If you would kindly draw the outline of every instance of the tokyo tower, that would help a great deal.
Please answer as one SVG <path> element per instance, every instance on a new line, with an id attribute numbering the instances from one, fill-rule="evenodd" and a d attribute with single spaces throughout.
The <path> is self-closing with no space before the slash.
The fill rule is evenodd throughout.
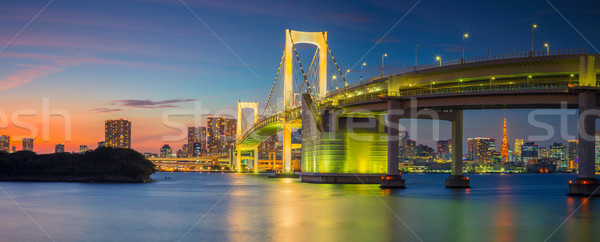
<path id="1" fill-rule="evenodd" d="M 506 117 L 506 113 L 504 117 L 503 133 L 502 150 L 502 155 L 504 162 L 507 162 L 508 160 L 508 149 L 507 134 Z"/>

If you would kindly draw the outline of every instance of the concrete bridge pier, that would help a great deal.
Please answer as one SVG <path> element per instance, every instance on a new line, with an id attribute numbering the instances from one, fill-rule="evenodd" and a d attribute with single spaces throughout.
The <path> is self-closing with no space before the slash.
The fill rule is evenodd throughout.
<path id="1" fill-rule="evenodd" d="M 254 156 L 253 171 L 254 173 L 258 173 L 259 169 L 258 171 L 259 155 L 259 150 L 258 146 L 254 148 Z"/>
<path id="2" fill-rule="evenodd" d="M 462 149 L 463 139 L 463 110 L 454 110 L 452 113 L 454 114 L 451 120 L 452 124 L 452 155 L 451 174 L 445 183 L 446 188 L 469 188 L 469 179 L 463 175 Z"/>
<path id="3" fill-rule="evenodd" d="M 242 147 L 238 146 L 236 148 L 237 157 L 236 155 L 236 160 L 235 169 L 237 172 L 241 172 L 242 167 L 241 162 L 241 148 Z"/>
<path id="4" fill-rule="evenodd" d="M 293 173 L 292 172 L 291 167 L 291 160 L 292 156 L 291 147 L 291 125 L 286 122 L 288 121 L 284 119 L 282 120 L 283 124 L 283 169 L 282 173 L 289 174 Z"/>
<path id="5" fill-rule="evenodd" d="M 579 95 L 579 130 L 578 134 L 579 138 L 578 151 L 578 178 L 574 181 L 569 181 L 569 196 L 600 196 L 600 181 L 595 176 L 595 121 L 597 113 L 590 113 L 590 110 L 596 108 L 596 92 L 581 92 Z"/>
<path id="6" fill-rule="evenodd" d="M 399 171 L 398 157 L 399 149 L 399 124 L 398 122 L 402 114 L 400 102 L 396 100 L 388 100 L 388 113 L 387 138 L 388 136 L 387 145 L 388 143 L 387 152 L 387 156 L 388 161 L 387 170 L 387 175 L 382 177 L 381 181 L 380 188 L 405 188 L 405 180 L 401 178 L 401 175 Z"/>

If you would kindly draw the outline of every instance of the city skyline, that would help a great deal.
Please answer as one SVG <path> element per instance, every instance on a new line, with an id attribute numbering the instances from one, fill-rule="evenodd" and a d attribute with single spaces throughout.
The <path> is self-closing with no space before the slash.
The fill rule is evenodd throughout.
<path id="1" fill-rule="evenodd" d="M 101 124 L 105 119 L 126 118 L 136 124 L 132 129 L 132 148 L 144 152 L 153 152 L 162 145 L 164 136 L 178 135 L 178 130 L 167 127 L 161 119 L 162 114 L 169 109 L 192 109 L 198 100 L 206 113 L 230 113 L 235 116 L 235 103 L 239 100 L 257 100 L 262 105 L 276 71 L 279 52 L 284 40 L 282 32 L 286 28 L 329 31 L 331 44 L 342 69 L 353 69 L 348 76 L 350 83 L 358 81 L 359 75 L 355 63 L 366 62 L 365 77 L 379 74 L 381 53 L 387 53 L 385 68 L 391 70 L 415 64 L 415 44 L 419 44 L 418 64 L 435 63 L 434 56 L 439 55 L 445 60 L 461 58 L 461 35 L 470 33 L 465 45 L 465 56 L 486 56 L 489 52 L 500 53 L 530 50 L 530 24 L 538 24 L 534 37 L 534 49 L 541 50 L 547 41 L 552 49 L 587 48 L 594 53 L 599 35 L 586 20 L 596 11 L 560 3 L 555 3 L 591 42 L 585 42 L 550 6 L 518 1 L 493 5 L 497 12 L 487 13 L 489 6 L 470 3 L 421 3 L 384 38 L 377 42 L 412 5 L 389 5 L 367 2 L 338 6 L 336 2 L 312 3 L 317 7 L 310 11 L 311 21 L 277 14 L 288 7 L 307 8 L 301 4 L 272 3 L 269 12 L 256 7 L 240 7 L 236 4 L 189 1 L 190 8 L 198 12 L 215 34 L 210 31 L 178 2 L 140 1 L 118 2 L 128 7 L 122 13 L 101 2 L 90 2 L 84 6 L 74 1 L 50 4 L 19 36 L 14 35 L 45 5 L 42 1 L 11 1 L 1 10 L 4 21 L 0 33 L 3 50 L 0 54 L 0 89 L 4 94 L 4 101 L 15 104 L 2 110 L 9 116 L 20 110 L 38 110 L 36 115 L 21 117 L 22 121 L 32 124 L 41 136 L 43 98 L 47 96 L 50 109 L 64 109 L 71 115 L 72 141 L 66 141 L 63 118 L 55 117 L 50 118 L 49 140 L 35 139 L 35 149 L 42 153 L 52 153 L 55 143 L 64 143 L 66 150 L 75 151 L 83 144 L 94 148 L 103 135 Z M 508 120 L 510 129 L 520 133 L 538 132 L 525 123 L 528 110 L 490 111 L 465 111 L 465 137 L 490 136 L 499 139 L 498 135 L 480 132 L 495 127 L 485 126 L 505 112 L 516 120 Z M 11 122 L 0 133 L 14 137 L 10 145 L 20 147 L 20 137 L 31 138 L 31 131 L 17 127 Z M 427 129 L 422 129 L 417 137 L 420 142 L 433 146 L 435 141 L 427 138 Z M 192 117 L 173 118 L 186 126 L 194 126 Z M 183 139 L 172 144 L 178 148 L 187 141 Z M 576 125 L 569 126 L 570 134 L 575 135 Z M 577 116 L 573 115 L 568 120 L 575 125 Z M 219 37 L 230 47 L 232 52 L 220 42 Z M 485 19 L 506 19 L 502 23 Z M 346 32 L 360 33 L 347 38 Z M 559 139 L 547 140 L 547 146 Z M 447 134 L 447 128 L 443 128 L 441 136 Z M 236 37 L 245 34 L 244 41 Z M 299 52 L 311 50 L 299 48 Z M 475 119 L 482 121 L 469 123 Z"/>

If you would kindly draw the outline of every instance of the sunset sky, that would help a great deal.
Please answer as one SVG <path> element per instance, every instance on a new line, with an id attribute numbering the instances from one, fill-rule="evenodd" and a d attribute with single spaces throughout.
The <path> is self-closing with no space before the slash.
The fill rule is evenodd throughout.
<path id="1" fill-rule="evenodd" d="M 595 54 L 600 46 L 600 33 L 597 29 L 600 12 L 596 1 L 551 1 L 573 27 L 546 1 L 352 1 L 214 1 L 184 0 L 197 17 L 179 0 L 84 1 L 2 0 L 0 11 L 0 134 L 9 135 L 19 151 L 22 137 L 35 137 L 34 150 L 40 153 L 52 152 L 55 143 L 65 143 L 67 151 L 79 150 L 79 144 L 95 148 L 97 142 L 104 139 L 104 119 L 126 118 L 132 121 L 132 148 L 142 152 L 157 152 L 164 142 L 178 149 L 185 140 L 165 141 L 165 136 L 177 136 L 178 131 L 165 125 L 163 118 L 165 112 L 189 114 L 236 114 L 237 100 L 266 102 L 283 50 L 285 28 L 306 31 L 328 31 L 329 44 L 341 68 L 348 69 L 360 62 L 368 63 L 368 77 L 378 73 L 381 63 L 381 53 L 387 53 L 386 68 L 414 65 L 414 45 L 420 44 L 418 56 L 420 64 L 430 63 L 438 53 L 445 59 L 458 59 L 461 55 L 461 37 L 463 33 L 471 34 L 466 43 L 466 56 L 487 55 L 490 48 L 494 54 L 529 50 L 531 38 L 530 25 L 536 22 L 539 26 L 534 35 L 534 49 L 542 49 L 545 42 L 558 49 L 585 48 Z M 486 110 L 465 112 L 465 137 L 486 136 L 501 139 L 502 117 L 507 113 L 511 139 L 544 132 L 527 124 L 527 116 L 531 110 Z M 71 122 L 71 141 L 65 141 L 64 119 L 55 115 L 50 118 L 49 140 L 43 138 L 44 103 L 55 113 L 69 113 Z M 432 145 L 430 131 L 425 127 L 419 129 L 418 142 Z M 193 124 L 193 116 L 171 118 L 171 120 L 185 125 Z M 570 115 L 569 135 L 576 135 L 576 115 Z M 443 122 L 441 138 L 449 138 L 449 124 Z M 360 76 L 355 71 L 349 74 L 349 83 L 356 82 Z M 558 117 L 548 116 L 545 121 L 558 125 Z M 561 140 L 558 130 L 556 136 L 541 145 Z M 388 35 L 376 44 L 389 31 Z"/>

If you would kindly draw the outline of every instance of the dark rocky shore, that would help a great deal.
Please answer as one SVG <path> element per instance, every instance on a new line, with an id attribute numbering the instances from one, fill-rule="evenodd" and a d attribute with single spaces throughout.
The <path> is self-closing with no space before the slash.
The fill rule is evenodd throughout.
<path id="1" fill-rule="evenodd" d="M 72 182 L 95 183 L 143 183 L 154 182 L 154 180 L 141 177 L 133 178 L 125 176 L 114 175 L 92 176 L 73 176 L 51 175 L 0 175 L 0 182 Z"/>
<path id="2" fill-rule="evenodd" d="M 108 183 L 144 183 L 153 181 L 150 177 L 156 170 L 156 166 L 141 154 L 132 149 L 112 148 L 99 148 L 95 150 L 82 153 L 67 153 L 39 154 L 29 151 L 20 151 L 13 153 L 0 152 L 0 181 L 20 181 L 43 182 L 85 182 Z"/>

